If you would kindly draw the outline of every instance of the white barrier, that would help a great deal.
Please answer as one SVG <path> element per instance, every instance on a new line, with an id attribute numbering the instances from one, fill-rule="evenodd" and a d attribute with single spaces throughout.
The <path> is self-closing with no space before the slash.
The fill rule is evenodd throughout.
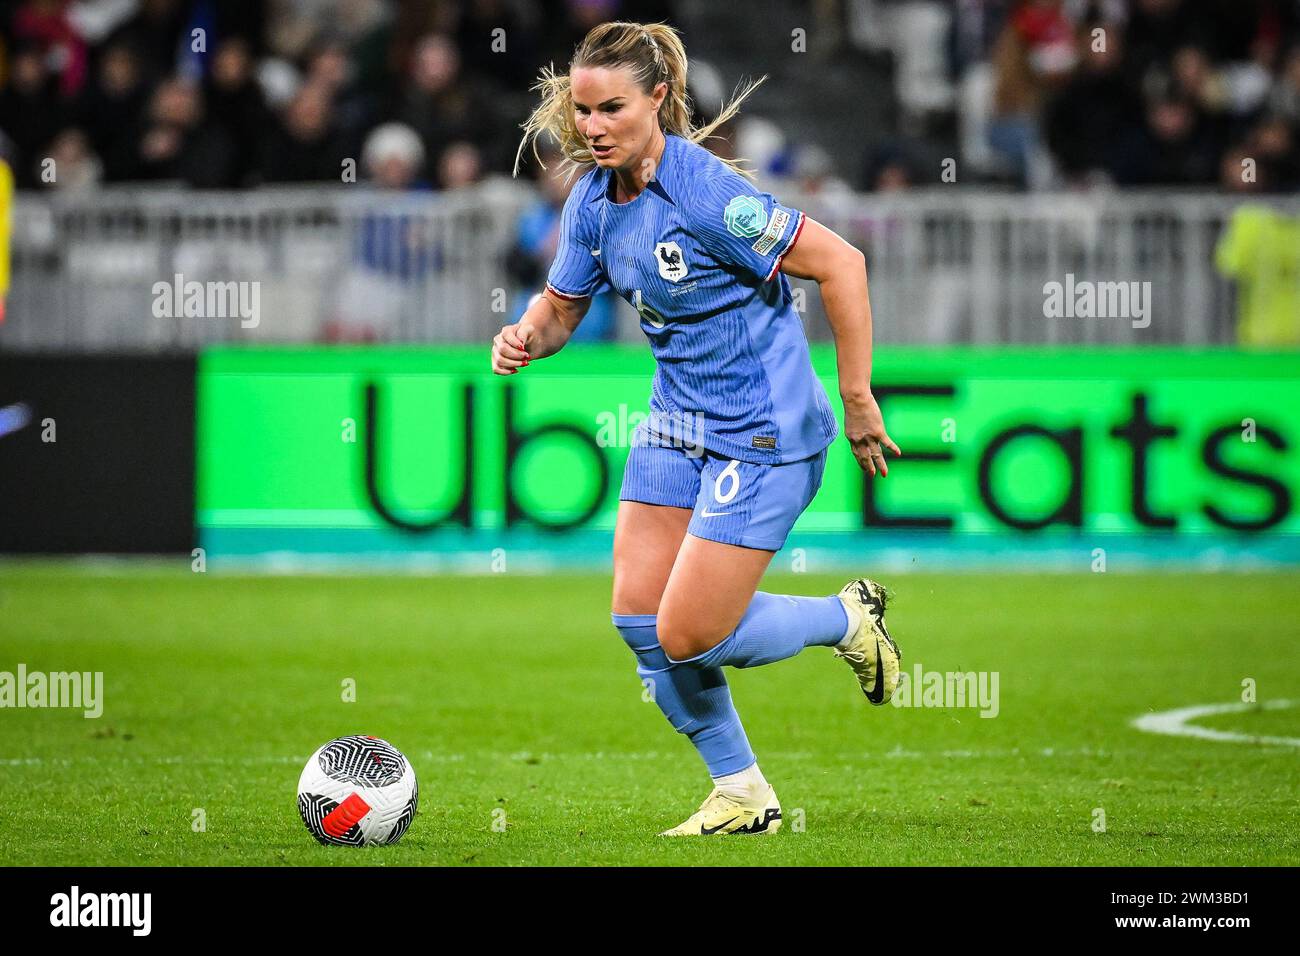
<path id="1" fill-rule="evenodd" d="M 84 196 L 22 194 L 14 207 L 12 284 L 0 347 L 17 350 L 190 350 L 212 342 L 284 343 L 320 340 L 332 329 L 397 342 L 484 342 L 506 321 L 523 290 L 513 288 L 505 266 L 520 214 L 538 197 L 523 184 L 496 181 L 453 194 L 389 195 L 354 189 L 283 189 L 233 193 L 204 193 L 165 188 L 107 190 Z M 778 193 L 867 252 L 876 339 L 896 343 L 1110 343 L 1203 345 L 1234 340 L 1233 284 L 1214 269 L 1214 247 L 1241 200 L 1201 193 L 1002 194 L 949 188 L 895 194 L 824 197 Z M 1045 285 L 1068 282 L 1150 282 L 1149 322 L 1054 315 L 1045 306 Z M 161 288 L 188 283 L 257 283 L 259 320 L 252 324 L 233 313 L 160 316 Z M 812 283 L 796 282 L 810 339 L 830 337 L 819 297 Z M 638 339 L 633 313 L 622 312 L 619 338 Z M 1300 199 L 1269 200 L 1287 215 L 1300 216 Z"/>

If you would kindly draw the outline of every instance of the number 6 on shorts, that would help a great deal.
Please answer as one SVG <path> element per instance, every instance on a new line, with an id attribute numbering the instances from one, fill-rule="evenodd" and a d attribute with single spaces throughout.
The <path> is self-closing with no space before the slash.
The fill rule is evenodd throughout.
<path id="1" fill-rule="evenodd" d="M 715 480 L 714 491 L 715 501 L 719 504 L 725 504 L 731 501 L 738 492 L 740 484 L 740 476 L 738 470 L 739 460 L 731 460 L 727 466 L 720 472 Z M 721 490 L 724 479 L 730 479 L 728 491 L 724 494 Z"/>

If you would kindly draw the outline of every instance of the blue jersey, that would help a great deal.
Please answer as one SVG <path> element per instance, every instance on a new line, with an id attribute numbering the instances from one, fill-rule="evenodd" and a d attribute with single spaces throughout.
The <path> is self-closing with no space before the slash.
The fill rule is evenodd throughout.
<path id="1" fill-rule="evenodd" d="M 585 174 L 573 188 L 563 208 L 558 249 L 546 283 L 553 295 L 572 300 L 612 289 L 636 309 L 658 365 L 651 389 L 649 429 L 661 438 L 670 438 L 663 423 L 697 432 L 689 441 L 734 459 L 767 464 L 791 463 L 819 453 L 837 436 L 837 424 L 825 392 L 811 367 L 807 340 L 780 263 L 804 226 L 804 213 L 779 204 L 702 147 L 670 133 L 654 179 L 635 199 L 621 204 L 614 202 L 614 171 L 598 167 Z"/>

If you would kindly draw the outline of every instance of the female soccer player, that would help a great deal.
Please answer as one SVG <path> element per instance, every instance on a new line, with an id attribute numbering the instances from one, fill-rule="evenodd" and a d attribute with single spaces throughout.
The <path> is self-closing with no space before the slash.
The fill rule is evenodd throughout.
<path id="1" fill-rule="evenodd" d="M 625 469 L 615 532 L 612 621 L 638 660 L 638 673 L 674 729 L 690 738 L 708 767 L 715 787 L 696 813 L 664 836 L 776 832 L 782 823 L 778 799 L 757 765 L 720 668 L 756 666 L 788 658 L 810 645 L 829 646 L 850 665 L 871 704 L 888 702 L 898 684 L 900 653 L 884 626 L 885 592 L 877 583 L 861 578 L 830 597 L 789 596 L 755 591 L 770 561 L 821 484 L 827 447 L 838 434 L 835 418 L 812 364 L 786 275 L 817 280 L 835 336 L 846 433 L 859 464 L 870 475 L 887 475 L 884 448 L 902 454 L 887 434 L 871 388 L 871 321 L 864 256 L 837 235 L 766 193 L 699 144 L 735 113 L 751 85 L 705 128 L 693 128 L 686 93 L 687 58 L 678 34 L 667 25 L 611 22 L 592 29 L 575 51 L 567 77 L 545 69 L 538 87 L 543 99 L 528 121 L 518 152 L 545 132 L 556 138 L 571 168 L 589 167 L 566 199 L 556 254 L 544 292 L 516 324 L 504 326 L 492 343 L 492 368 L 508 376 L 561 349 L 581 320 L 594 294 L 612 288 L 637 309 L 657 362 L 649 417 L 635 437 Z"/>

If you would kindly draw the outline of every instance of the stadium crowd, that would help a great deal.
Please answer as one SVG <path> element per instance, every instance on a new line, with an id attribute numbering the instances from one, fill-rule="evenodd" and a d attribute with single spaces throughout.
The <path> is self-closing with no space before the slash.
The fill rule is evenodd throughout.
<path id="1" fill-rule="evenodd" d="M 103 182 L 173 181 L 204 188 L 244 188 L 266 183 L 339 181 L 344 159 L 359 159 L 360 175 L 388 187 L 453 189 L 511 169 L 519 125 L 532 102 L 528 87 L 544 62 L 564 63 L 589 26 L 610 18 L 681 21 L 671 0 L 19 0 L 0 12 L 0 154 L 9 160 L 20 188 L 79 188 Z M 1040 188 L 1103 181 L 1123 185 L 1221 185 L 1228 189 L 1282 191 L 1300 187 L 1300 0 L 840 0 L 804 2 L 812 28 L 848 37 L 848 48 L 884 47 L 905 122 L 910 88 L 928 96 L 947 82 L 955 94 L 918 126 L 874 132 L 877 161 L 835 156 L 833 172 L 846 188 L 889 189 L 938 178 L 915 160 L 919 153 L 953 155 L 957 124 L 977 130 L 977 142 L 961 141 L 982 177 Z M 945 75 L 934 82 L 908 74 L 920 62 L 940 62 Z M 753 71 L 773 74 L 799 67 L 764 55 Z M 760 169 L 778 173 L 788 158 L 757 156 Z M 962 92 L 976 76 L 988 77 L 983 94 Z M 918 58 L 916 43 L 936 47 Z"/>
<path id="2" fill-rule="evenodd" d="M 663 18 L 671 14 L 662 4 L 589 0 L 478 0 L 472 2 L 349 0 L 29 0 L 8 6 L 0 24 L 0 133 L 20 187 L 73 187 L 97 182 L 174 181 L 205 188 L 242 188 L 267 183 L 340 181 L 344 159 L 365 157 L 370 164 L 360 172 L 387 184 L 453 188 L 476 180 L 486 171 L 509 171 L 520 122 L 528 109 L 528 88 L 541 62 L 564 61 L 588 28 L 614 14 Z M 52 158 L 58 175 L 42 177 L 43 161 Z"/>
<path id="3" fill-rule="evenodd" d="M 1206 186 L 1218 182 L 1230 190 L 1291 191 L 1300 184 L 1300 3 L 1263 0 L 1145 0 L 1073 4 L 1040 0 L 1017 4 L 998 32 L 991 53 L 995 84 L 990 140 L 1011 162 L 1020 179 L 1031 180 L 1032 148 L 1042 142 L 1060 179 L 1072 183 L 1098 179 L 1124 186 L 1157 185 Z M 1245 159 L 1254 159 L 1250 174 L 1243 176 Z"/>

